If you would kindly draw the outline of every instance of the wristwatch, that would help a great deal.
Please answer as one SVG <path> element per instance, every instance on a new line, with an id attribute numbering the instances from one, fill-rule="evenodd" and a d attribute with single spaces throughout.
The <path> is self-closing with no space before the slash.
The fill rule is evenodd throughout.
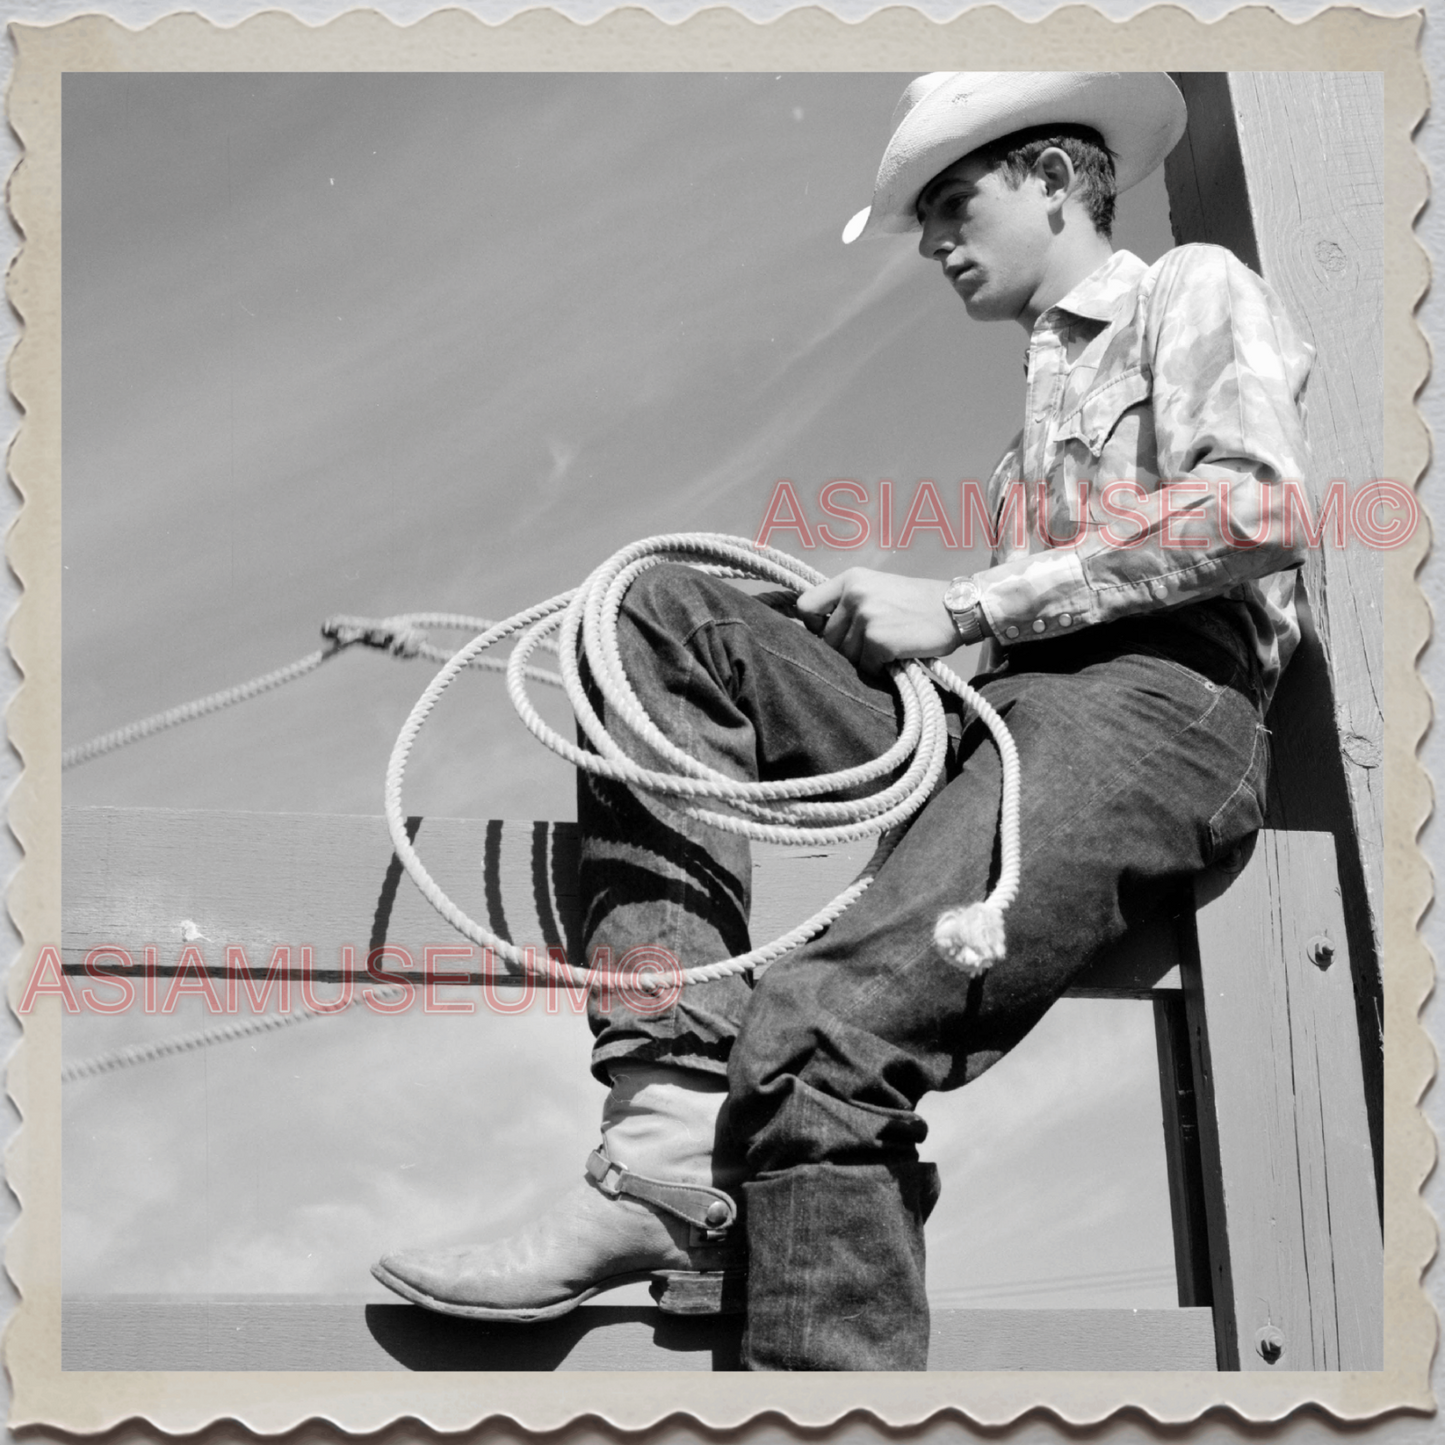
<path id="1" fill-rule="evenodd" d="M 977 643 L 992 634 L 981 605 L 979 588 L 972 578 L 964 576 L 953 579 L 944 594 L 944 605 L 951 617 L 961 642 L 968 644 Z"/>

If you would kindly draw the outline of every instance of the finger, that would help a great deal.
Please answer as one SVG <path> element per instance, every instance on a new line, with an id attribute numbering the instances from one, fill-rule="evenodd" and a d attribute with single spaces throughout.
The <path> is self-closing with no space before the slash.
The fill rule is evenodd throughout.
<path id="1" fill-rule="evenodd" d="M 861 614 L 854 613 L 851 618 L 839 650 L 856 667 L 860 667 L 868 644 L 867 633 L 867 624 Z"/>
<path id="2" fill-rule="evenodd" d="M 890 663 L 896 660 L 896 653 L 886 645 L 867 637 L 861 655 L 860 670 L 872 674 L 882 673 Z"/>
<path id="3" fill-rule="evenodd" d="M 835 577 L 807 589 L 798 596 L 795 605 L 800 613 L 824 619 L 835 610 L 843 589 L 842 577 Z"/>
<path id="4" fill-rule="evenodd" d="M 821 634 L 824 641 L 837 650 L 843 651 L 843 645 L 855 616 L 852 607 L 845 602 L 840 601 L 827 616 Z"/>

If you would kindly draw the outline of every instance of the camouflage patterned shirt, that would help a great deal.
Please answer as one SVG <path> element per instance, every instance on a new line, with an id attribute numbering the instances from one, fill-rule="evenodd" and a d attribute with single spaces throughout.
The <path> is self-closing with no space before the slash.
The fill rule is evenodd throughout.
<path id="1" fill-rule="evenodd" d="M 998 532 L 992 566 L 976 574 L 985 617 L 1002 647 L 1063 634 L 1139 613 L 1179 611 L 1181 625 L 1217 632 L 1223 625 L 1255 651 L 1267 700 L 1300 635 L 1294 603 L 1295 572 L 1304 554 L 1285 537 L 1286 482 L 1301 483 L 1309 472 L 1302 400 L 1313 356 L 1264 282 L 1225 249 L 1187 244 L 1150 265 L 1120 250 L 1037 320 L 1029 346 L 1026 424 L 991 476 L 985 497 Z"/>

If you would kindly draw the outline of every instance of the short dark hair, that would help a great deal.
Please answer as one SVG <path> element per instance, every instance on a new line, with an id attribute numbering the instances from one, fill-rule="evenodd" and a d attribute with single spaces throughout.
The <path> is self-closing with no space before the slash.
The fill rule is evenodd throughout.
<path id="1" fill-rule="evenodd" d="M 1114 159 L 1099 132 L 1090 127 L 1078 124 L 1039 126 L 1015 132 L 986 144 L 970 154 L 970 159 L 980 160 L 991 169 L 1003 169 L 1016 187 L 1026 177 L 1046 149 L 1057 147 L 1068 156 L 1081 183 L 1079 195 L 1096 230 L 1105 238 L 1111 237 L 1115 209 L 1116 187 Z"/>

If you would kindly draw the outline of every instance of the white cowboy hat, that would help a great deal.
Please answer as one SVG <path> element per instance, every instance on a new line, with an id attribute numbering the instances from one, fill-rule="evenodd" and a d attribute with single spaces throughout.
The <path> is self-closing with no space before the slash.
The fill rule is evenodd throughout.
<path id="1" fill-rule="evenodd" d="M 842 232 L 845 245 L 863 236 L 919 229 L 915 209 L 921 190 L 942 170 L 983 145 L 1020 130 L 1051 123 L 1084 124 L 1098 131 L 1115 160 L 1116 188 L 1121 193 L 1153 171 L 1181 139 L 1187 120 L 1186 105 L 1176 84 L 1164 72 L 936 72 L 919 77 L 909 84 L 893 114 L 893 130 L 878 171 L 872 205 L 856 214 Z"/>

